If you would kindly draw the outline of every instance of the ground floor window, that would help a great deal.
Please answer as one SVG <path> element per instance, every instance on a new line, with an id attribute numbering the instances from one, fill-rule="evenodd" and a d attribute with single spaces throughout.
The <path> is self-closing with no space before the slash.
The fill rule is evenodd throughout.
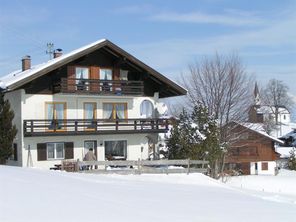
<path id="1" fill-rule="evenodd" d="M 127 157 L 127 142 L 126 140 L 123 140 L 119 141 L 105 141 L 104 145 L 105 149 L 105 158 L 109 160 L 125 160 Z"/>
<path id="2" fill-rule="evenodd" d="M 262 162 L 261 165 L 262 170 L 268 170 L 268 162 Z"/>
<path id="3" fill-rule="evenodd" d="M 47 143 L 47 159 L 64 159 L 64 143 Z"/>

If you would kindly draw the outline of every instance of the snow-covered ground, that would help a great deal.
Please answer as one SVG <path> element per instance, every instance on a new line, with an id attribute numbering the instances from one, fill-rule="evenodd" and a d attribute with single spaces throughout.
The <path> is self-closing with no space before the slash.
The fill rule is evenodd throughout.
<path id="1" fill-rule="evenodd" d="M 294 222 L 296 209 L 296 197 L 293 202 L 291 198 L 287 200 L 274 198 L 273 193 L 244 190 L 240 188 L 233 188 L 228 185 L 211 179 L 201 174 L 153 175 L 96 175 L 60 172 L 23 168 L 0 166 L 0 222 L 18 222 L 22 221 L 37 222 L 69 221 L 74 222 L 91 221 L 105 221 L 109 222 L 116 221 L 139 221 L 144 222 L 148 221 L 191 222 L 199 221 L 203 222 L 214 221 L 240 222 L 247 221 L 264 221 L 273 222 L 277 221 Z M 282 175 L 276 178 L 287 178 Z M 296 177 L 293 173 L 294 181 Z M 265 178 L 274 178 L 270 176 Z M 233 180 L 232 187 L 235 181 Z"/>
<path id="2" fill-rule="evenodd" d="M 276 201 L 280 201 L 291 202 L 296 204 L 296 171 L 286 170 L 282 169 L 277 176 L 254 175 L 242 176 L 231 177 L 227 180 L 226 184 L 232 187 L 238 188 L 242 190 L 249 191 L 256 191 L 260 192 L 261 196 L 266 195 L 269 199 L 273 199 Z M 296 217 L 295 220 L 296 222 Z"/>

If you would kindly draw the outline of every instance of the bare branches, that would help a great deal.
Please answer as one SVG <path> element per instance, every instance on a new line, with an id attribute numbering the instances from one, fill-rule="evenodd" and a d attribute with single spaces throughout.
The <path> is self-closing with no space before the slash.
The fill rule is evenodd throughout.
<path id="1" fill-rule="evenodd" d="M 188 90 L 189 105 L 192 107 L 200 101 L 204 106 L 208 107 L 210 114 L 214 115 L 219 122 L 220 126 L 231 121 L 238 121 L 246 119 L 247 110 L 251 102 L 251 89 L 252 79 L 247 75 L 241 62 L 237 55 L 223 56 L 216 54 L 214 58 L 205 58 L 201 61 L 189 65 L 189 74 L 186 76 L 182 75 L 183 84 Z"/>

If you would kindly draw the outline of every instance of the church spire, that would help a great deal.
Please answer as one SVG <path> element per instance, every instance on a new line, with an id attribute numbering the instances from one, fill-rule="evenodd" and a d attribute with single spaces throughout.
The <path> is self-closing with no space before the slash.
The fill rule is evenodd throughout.
<path id="1" fill-rule="evenodd" d="M 256 81 L 254 91 L 254 101 L 255 105 L 260 105 L 261 103 L 259 91 L 258 86 Z"/>

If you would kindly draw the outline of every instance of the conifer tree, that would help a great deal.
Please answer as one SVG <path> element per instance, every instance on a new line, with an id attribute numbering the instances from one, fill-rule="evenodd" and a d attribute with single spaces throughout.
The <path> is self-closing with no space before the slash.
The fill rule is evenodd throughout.
<path id="1" fill-rule="evenodd" d="M 0 164 L 5 164 L 7 160 L 12 154 L 13 150 L 12 149 L 12 144 L 17 132 L 16 126 L 12 124 L 12 121 L 14 117 L 14 112 L 11 110 L 9 101 L 4 99 L 4 95 L 1 91 L 0 96 Z"/>
<path id="2" fill-rule="evenodd" d="M 294 147 L 290 152 L 290 156 L 288 162 L 288 166 L 290 170 L 296 170 L 296 150 Z"/>
<path id="3" fill-rule="evenodd" d="M 169 153 L 169 159 L 185 159 L 189 158 L 192 159 L 207 160 L 210 162 L 210 166 L 212 170 L 211 176 L 215 177 L 215 174 L 217 166 L 217 162 L 221 156 L 222 152 L 219 145 L 219 132 L 216 119 L 212 116 L 210 116 L 207 108 L 200 103 L 195 105 L 195 106 L 190 116 L 184 109 L 178 119 L 173 126 L 170 137 L 167 144 Z"/>

